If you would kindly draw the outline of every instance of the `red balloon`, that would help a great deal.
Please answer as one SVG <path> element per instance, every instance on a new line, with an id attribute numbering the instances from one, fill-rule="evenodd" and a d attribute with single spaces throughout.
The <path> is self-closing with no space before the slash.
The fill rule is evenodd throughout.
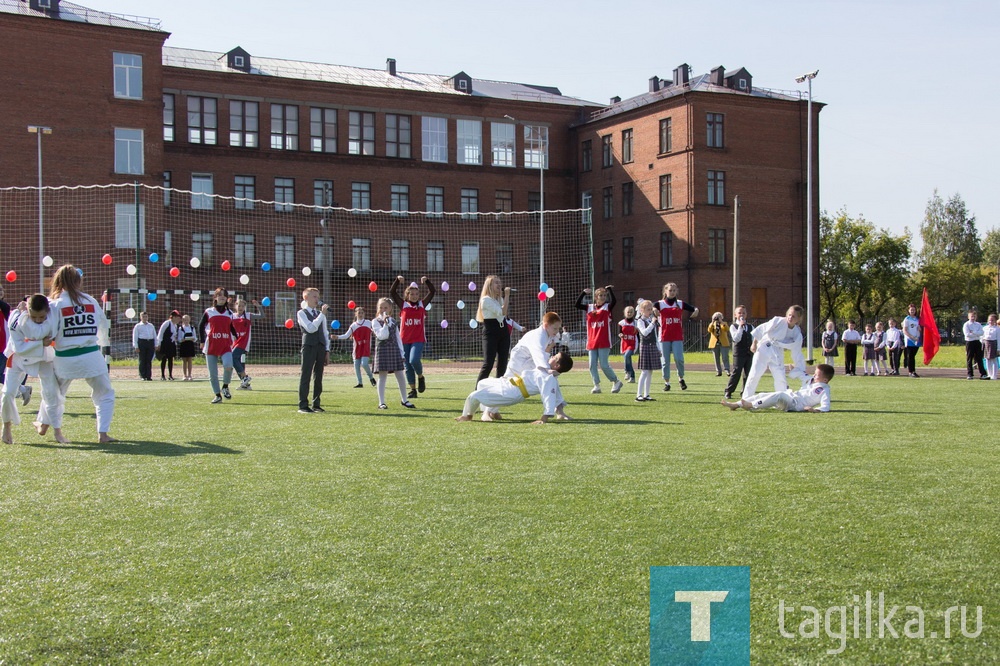
<path id="1" fill-rule="evenodd" d="M 353 310 L 357 307 L 355 301 L 351 300 L 347 302 L 347 307 L 352 310 Z"/>
<path id="2" fill-rule="evenodd" d="M 231 264 L 229 260 L 224 260 L 221 265 L 222 270 L 225 271 L 229 271 L 231 267 Z"/>
<path id="3" fill-rule="evenodd" d="M 172 277 L 176 278 L 180 275 L 180 271 L 178 267 L 172 267 L 169 271 L 169 275 Z"/>
<path id="4" fill-rule="evenodd" d="M 373 292 L 377 291 L 378 287 L 376 282 L 374 281 L 373 281 L 369 283 L 368 287 L 371 292 Z"/>
<path id="5" fill-rule="evenodd" d="M 111 255 L 109 254 L 104 254 L 101 259 L 104 265 L 109 265 L 112 263 L 113 259 Z"/>
<path id="6" fill-rule="evenodd" d="M 7 272 L 5 277 L 8 282 L 12 282 L 16 281 L 17 277 L 17 273 L 13 270 L 11 270 Z"/>
<path id="7" fill-rule="evenodd" d="M 542 291 L 537 294 L 538 300 L 543 301 L 543 302 L 547 300 L 547 296 L 546 292 Z"/>
<path id="8" fill-rule="evenodd" d="M 285 322 L 285 328 L 288 329 L 292 329 L 294 326 L 294 321 L 291 319 L 287 319 Z"/>
<path id="9" fill-rule="evenodd" d="M 293 278 L 288 278 L 286 281 L 286 285 L 291 288 L 294 288 L 296 284 L 296 280 Z"/>

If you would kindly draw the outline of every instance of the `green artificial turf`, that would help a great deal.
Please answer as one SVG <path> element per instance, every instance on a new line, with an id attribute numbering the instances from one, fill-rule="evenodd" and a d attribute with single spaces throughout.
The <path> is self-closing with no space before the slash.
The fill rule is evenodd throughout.
<path id="1" fill-rule="evenodd" d="M 585 366 L 561 378 L 574 422 L 529 425 L 542 411 L 537 399 L 506 410 L 503 423 L 453 422 L 475 380 L 469 374 L 433 374 L 415 412 L 401 408 L 396 390 L 388 391 L 389 411 L 378 412 L 374 388 L 352 389 L 353 377 L 328 377 L 324 414 L 297 415 L 297 378 L 260 379 L 222 405 L 211 405 L 208 383 L 116 381 L 115 444 L 98 445 L 86 385 L 77 381 L 68 399 L 65 432 L 75 443 L 63 446 L 37 436 L 26 423 L 14 431 L 19 444 L 0 448 L 0 663 L 85 663 L 358 663 L 649 663 L 649 567 L 668 565 L 750 565 L 752 580 L 752 658 L 754 663 L 995 663 L 999 654 L 996 601 L 1000 596 L 996 414 L 1000 383 L 924 378 L 834 378 L 832 414 L 732 413 L 718 405 L 725 377 L 689 371 L 690 390 L 665 393 L 655 377 L 652 403 L 634 403 L 634 384 L 617 394 L 592 395 Z M 778 606 L 849 607 L 868 590 L 901 607 L 894 628 L 901 633 L 907 604 L 924 608 L 927 639 L 863 638 L 848 637 L 842 654 L 827 655 L 841 644 L 821 630 L 817 639 L 798 636 L 798 610 L 784 639 L 778 629 Z M 983 628 L 978 637 L 929 638 L 931 630 L 943 633 L 943 611 L 967 604 L 972 631 L 976 606 L 983 606 Z"/>

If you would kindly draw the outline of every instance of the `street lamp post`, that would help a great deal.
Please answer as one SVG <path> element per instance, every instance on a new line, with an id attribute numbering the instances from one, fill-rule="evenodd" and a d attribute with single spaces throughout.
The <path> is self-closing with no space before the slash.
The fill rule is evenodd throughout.
<path id="1" fill-rule="evenodd" d="M 323 237 L 323 245 L 321 253 L 322 260 L 323 280 L 323 297 L 327 299 L 331 299 L 331 280 L 333 267 L 330 249 L 330 225 L 332 224 L 333 210 L 334 205 L 332 189 L 328 183 L 323 184 L 323 202 L 325 210 L 323 218 L 320 221 Z"/>
<path id="2" fill-rule="evenodd" d="M 544 238 L 544 172 L 547 155 L 547 138 L 543 143 L 539 134 L 539 143 L 540 147 L 538 160 L 540 189 L 539 198 L 539 286 L 545 282 Z M 539 323 L 544 316 L 546 311 L 545 302 L 540 300 L 540 308 Z M 517 124 L 517 119 L 510 115 L 505 114 L 503 117 Z"/>
<path id="3" fill-rule="evenodd" d="M 29 125 L 27 129 L 29 133 L 34 133 L 37 135 L 38 193 L 38 255 L 39 277 L 39 292 L 44 294 L 44 239 L 42 177 L 42 134 L 52 134 L 52 128 L 44 126 L 33 125 Z"/>
<path id="4" fill-rule="evenodd" d="M 807 360 L 810 365 L 814 362 L 813 349 L 813 209 L 813 187 L 812 183 L 813 165 L 812 152 L 813 134 L 812 125 L 813 115 L 811 110 L 812 102 L 812 81 L 818 74 L 818 69 L 796 78 L 797 83 L 808 82 L 807 119 L 807 259 L 806 287 L 807 291 L 806 319 L 807 335 Z"/>

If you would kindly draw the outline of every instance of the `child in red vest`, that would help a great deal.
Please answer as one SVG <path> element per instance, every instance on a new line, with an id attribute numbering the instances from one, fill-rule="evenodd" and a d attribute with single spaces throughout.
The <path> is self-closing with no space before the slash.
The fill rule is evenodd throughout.
<path id="1" fill-rule="evenodd" d="M 587 347 L 589 354 L 589 367 L 594 386 L 591 393 L 596 394 L 601 393 L 598 365 L 612 384 L 612 393 L 618 393 L 622 387 L 622 383 L 610 366 L 609 359 L 611 344 L 611 313 L 616 301 L 611 284 L 593 291 L 593 303 L 586 305 L 582 302 L 592 291 L 588 288 L 582 292 L 576 303 L 577 309 L 586 310 L 587 332 Z"/>
<path id="2" fill-rule="evenodd" d="M 336 336 L 338 340 L 353 339 L 353 357 L 357 383 L 354 388 L 363 388 L 361 371 L 363 367 L 372 385 L 376 385 L 376 381 L 370 367 L 372 329 L 372 322 L 365 317 L 366 313 L 363 307 L 357 306 L 355 310 L 355 320 L 344 334 Z"/>

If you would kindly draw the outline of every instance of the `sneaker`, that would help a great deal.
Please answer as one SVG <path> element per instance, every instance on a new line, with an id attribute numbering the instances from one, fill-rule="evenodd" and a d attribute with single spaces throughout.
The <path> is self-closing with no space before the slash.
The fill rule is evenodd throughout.
<path id="1" fill-rule="evenodd" d="M 252 381 L 252 377 L 246 374 L 244 378 L 241 382 L 241 384 L 245 384 L 245 388 L 250 388 L 250 385 Z"/>
<path id="2" fill-rule="evenodd" d="M 418 397 L 417 396 L 417 392 L 415 389 L 411 389 L 407 394 L 407 398 L 409 399 Z"/>
<path id="3" fill-rule="evenodd" d="M 636 402 L 640 402 L 640 403 L 645 401 L 645 398 L 642 396 L 637 396 L 635 399 Z"/>
<path id="4" fill-rule="evenodd" d="M 731 401 L 732 397 L 732 394 L 727 392 L 727 393 L 724 394 L 724 396 L 727 401 Z"/>
<path id="5" fill-rule="evenodd" d="M 974 379 L 973 375 L 968 375 L 967 378 L 967 380 L 972 380 Z"/>
<path id="6" fill-rule="evenodd" d="M 423 376 L 420 376 L 416 379 L 418 380 L 417 389 L 418 392 L 421 393 L 425 392 L 426 386 L 425 380 Z"/>
<path id="7" fill-rule="evenodd" d="M 378 405 L 378 409 L 381 410 L 387 410 L 387 405 L 384 403 L 382 403 Z"/>
<path id="8" fill-rule="evenodd" d="M 358 388 L 363 388 L 363 384 L 361 383 L 357 383 L 353 388 L 357 389 Z"/>
<path id="9" fill-rule="evenodd" d="M 320 413 L 324 413 L 326 410 L 318 406 L 314 406 L 311 408 L 313 412 Z"/>
<path id="10" fill-rule="evenodd" d="M 241 384 L 236 387 L 237 390 L 247 390 L 249 387 L 241 383 Z"/>
<path id="11" fill-rule="evenodd" d="M 645 395 L 643 399 L 648 402 L 649 401 L 655 401 L 655 399 L 648 395 Z"/>
<path id="12" fill-rule="evenodd" d="M 688 387 L 683 378 L 682 377 L 679 381 L 682 390 L 687 390 Z"/>
<path id="13" fill-rule="evenodd" d="M 624 384 L 620 381 L 616 380 L 613 385 L 612 388 L 611 393 L 616 394 L 620 391 L 623 385 Z"/>
<path id="14" fill-rule="evenodd" d="M 302 407 L 298 409 L 298 413 L 307 414 L 312 413 L 315 411 L 308 407 Z"/>
<path id="15" fill-rule="evenodd" d="M 415 409 L 415 405 L 407 400 L 405 401 L 401 401 L 401 405 L 409 409 Z"/>
<path id="16" fill-rule="evenodd" d="M 376 380 L 373 376 L 371 377 L 370 378 L 370 382 L 372 386 L 376 386 Z"/>
<path id="17" fill-rule="evenodd" d="M 222 396 L 218 394 L 211 400 L 211 404 L 218 404 L 222 402 Z"/>
<path id="18" fill-rule="evenodd" d="M 232 398 L 232 395 L 228 387 L 224 386 L 222 389 L 222 394 L 227 400 Z"/>
<path id="19" fill-rule="evenodd" d="M 627 379 L 627 383 L 634 384 L 635 382 L 635 377 L 633 376 L 629 376 Z"/>
<path id="20" fill-rule="evenodd" d="M 33 391 L 33 387 L 28 385 L 24 385 L 23 389 L 22 398 L 22 406 L 27 406 L 31 399 Z"/>
<path id="21" fill-rule="evenodd" d="M 591 393 L 594 394 L 600 394 L 602 391 L 599 385 L 596 385 L 592 388 Z"/>

